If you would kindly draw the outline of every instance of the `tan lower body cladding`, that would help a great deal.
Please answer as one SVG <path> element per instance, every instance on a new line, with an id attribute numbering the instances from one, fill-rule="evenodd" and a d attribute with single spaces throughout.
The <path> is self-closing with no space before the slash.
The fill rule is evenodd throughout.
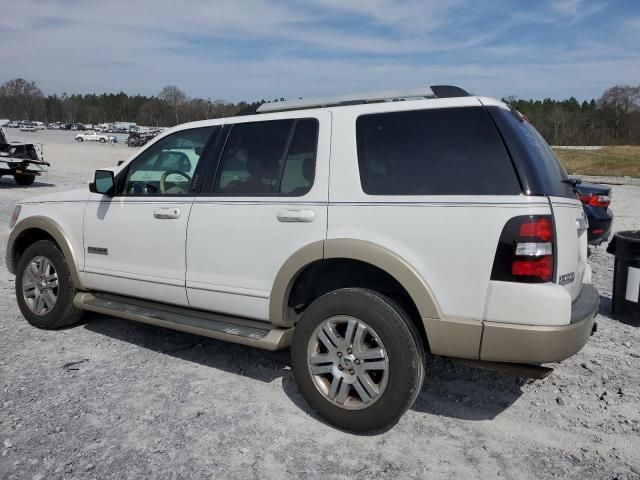
<path id="1" fill-rule="evenodd" d="M 467 359 L 488 361 L 537 364 L 563 361 L 578 352 L 586 343 L 591 333 L 595 319 L 591 317 L 572 324 L 559 326 L 538 326 L 476 321 L 472 320 L 451 320 L 423 319 L 432 354 Z"/>

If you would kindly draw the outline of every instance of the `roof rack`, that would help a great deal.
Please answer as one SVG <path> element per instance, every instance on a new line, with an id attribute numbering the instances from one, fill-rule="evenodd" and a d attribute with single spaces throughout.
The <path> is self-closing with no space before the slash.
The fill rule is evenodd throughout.
<path id="1" fill-rule="evenodd" d="M 459 87 L 447 85 L 437 85 L 434 86 L 408 90 L 374 92 L 370 93 L 352 94 L 328 98 L 316 99 L 305 99 L 266 103 L 260 105 L 255 111 L 258 113 L 265 113 L 289 110 L 326 107 L 331 106 L 341 106 L 361 104 L 375 102 L 395 101 L 402 100 L 424 98 L 445 98 L 469 96 L 469 93 Z"/>

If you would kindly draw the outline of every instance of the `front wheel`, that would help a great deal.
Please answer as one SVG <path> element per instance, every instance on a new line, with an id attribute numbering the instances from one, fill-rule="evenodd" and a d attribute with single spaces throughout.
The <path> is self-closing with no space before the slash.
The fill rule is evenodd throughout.
<path id="1" fill-rule="evenodd" d="M 100 143 L 104 143 L 107 141 L 103 138 L 101 138 L 99 139 Z"/>
<path id="2" fill-rule="evenodd" d="M 293 371 L 301 392 L 309 404 L 328 422 L 340 428 L 352 431 L 365 431 L 383 429 L 392 426 L 414 402 L 423 385 L 425 355 L 419 335 L 411 321 L 402 309 L 385 296 L 373 291 L 355 288 L 347 288 L 331 292 L 314 301 L 307 309 L 296 327 L 291 349 Z"/>
<path id="3" fill-rule="evenodd" d="M 80 319 L 83 312 L 73 305 L 73 299 L 76 292 L 67 261 L 57 245 L 49 240 L 39 240 L 28 247 L 20 258 L 16 271 L 15 287 L 18 305 L 24 317 L 31 325 L 44 329 L 53 329 L 77 323 Z"/>
<path id="4" fill-rule="evenodd" d="M 85 141 L 84 140 L 82 137 L 78 137 L 77 136 L 76 141 L 81 142 Z"/>
<path id="5" fill-rule="evenodd" d="M 14 174 L 14 179 L 18 185 L 27 186 L 33 184 L 35 179 L 35 175 L 18 174 Z"/>

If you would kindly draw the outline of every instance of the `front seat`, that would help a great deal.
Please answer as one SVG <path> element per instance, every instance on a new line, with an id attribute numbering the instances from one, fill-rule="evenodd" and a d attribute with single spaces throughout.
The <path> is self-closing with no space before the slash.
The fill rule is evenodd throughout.
<path id="1" fill-rule="evenodd" d="M 261 153 L 247 151 L 246 167 L 249 177 L 243 180 L 238 180 L 230 182 L 225 189 L 225 193 L 242 194 L 268 194 L 275 193 L 275 182 L 278 180 L 279 168 L 277 157 L 265 155 Z"/>
<path id="2" fill-rule="evenodd" d="M 306 180 L 307 184 L 295 188 L 290 194 L 293 196 L 299 196 L 303 195 L 309 191 L 310 187 L 313 183 L 315 174 L 315 158 L 312 156 L 304 159 L 302 169 L 302 177 Z"/>

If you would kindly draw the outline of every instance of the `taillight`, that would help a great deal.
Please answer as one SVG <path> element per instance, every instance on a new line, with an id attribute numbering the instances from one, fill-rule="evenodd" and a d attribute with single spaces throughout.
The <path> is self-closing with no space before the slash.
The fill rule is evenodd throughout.
<path id="1" fill-rule="evenodd" d="M 529 221 L 525 221 L 520 224 L 519 233 L 521 237 L 531 237 L 547 242 L 553 239 L 553 225 L 550 217 L 539 217 L 537 218 L 533 218 Z"/>
<path id="2" fill-rule="evenodd" d="M 553 220 L 550 215 L 530 215 L 515 217 L 509 220 L 503 229 L 496 252 L 491 279 L 504 281 L 532 283 L 543 283 L 552 281 L 554 274 L 554 239 Z"/>
<path id="3" fill-rule="evenodd" d="M 578 194 L 578 197 L 583 204 L 592 206 L 597 207 L 607 207 L 610 205 L 611 199 L 610 195 L 581 194 Z"/>

